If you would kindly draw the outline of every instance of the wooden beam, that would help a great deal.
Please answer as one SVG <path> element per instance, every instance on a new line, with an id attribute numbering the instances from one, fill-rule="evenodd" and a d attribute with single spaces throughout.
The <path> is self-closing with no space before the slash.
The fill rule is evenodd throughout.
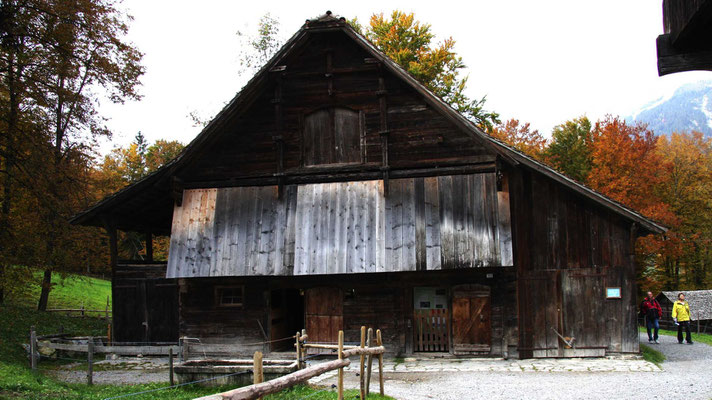
<path id="1" fill-rule="evenodd" d="M 664 34 L 657 37 L 658 72 L 659 76 L 680 72 L 700 70 L 712 71 L 712 41 L 707 48 L 701 49 L 692 49 L 682 50 L 674 47 L 671 42 L 671 38 L 670 34 Z"/>
<path id="2" fill-rule="evenodd" d="M 278 392 L 305 381 L 311 378 L 336 369 L 348 366 L 351 362 L 347 359 L 339 359 L 315 365 L 275 379 L 255 385 L 249 386 L 218 394 L 202 397 L 195 400 L 222 400 L 226 399 L 235 400 L 245 400 L 254 399 Z"/>
<path id="3" fill-rule="evenodd" d="M 153 252 L 153 235 L 151 231 L 146 231 L 145 235 L 146 257 L 148 262 L 153 262 L 154 257 Z"/>
<path id="4" fill-rule="evenodd" d="M 285 185 L 294 184 L 300 184 L 370 180 L 383 179 L 383 172 L 380 166 L 374 165 L 360 167 L 360 169 L 336 170 L 332 172 L 321 169 L 319 173 L 305 174 L 301 173 L 297 174 L 285 172 L 283 176 Z M 472 164 L 439 167 L 388 169 L 390 179 L 399 179 L 403 178 L 466 174 L 495 172 L 495 162 L 484 162 Z M 185 182 L 185 189 L 255 186 L 271 186 L 278 185 L 278 177 L 271 175 L 262 175 L 222 180 L 191 182 Z"/>
<path id="5" fill-rule="evenodd" d="M 710 39 L 709 35 L 711 27 L 710 22 L 712 19 L 712 0 L 663 0 L 663 20 L 665 33 L 671 35 L 671 43 L 678 48 L 683 48 L 698 45 L 703 41 Z"/>

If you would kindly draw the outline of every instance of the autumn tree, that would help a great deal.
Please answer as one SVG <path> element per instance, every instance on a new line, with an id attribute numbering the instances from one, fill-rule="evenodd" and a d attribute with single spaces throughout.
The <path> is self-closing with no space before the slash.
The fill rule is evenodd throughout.
<path id="1" fill-rule="evenodd" d="M 552 139 L 544 153 L 545 160 L 555 168 L 570 177 L 580 182 L 586 182 L 590 170 L 592 166 L 591 152 L 592 150 L 592 125 L 587 117 L 582 116 L 565 122 L 555 127 L 552 132 Z"/>
<path id="2" fill-rule="evenodd" d="M 103 158 L 102 162 L 97 166 L 94 173 L 95 191 L 100 197 L 107 196 L 139 180 L 158 169 L 178 156 L 185 146 L 177 141 L 158 140 L 149 146 L 143 135 L 139 132 L 132 143 L 124 147 L 120 147 L 113 150 Z M 120 256 L 125 259 L 142 259 L 146 256 L 143 241 L 143 233 L 133 232 L 120 232 L 118 240 Z M 154 237 L 154 259 L 166 259 L 168 251 L 168 237 Z"/>
<path id="3" fill-rule="evenodd" d="M 529 123 L 520 124 L 520 121 L 516 119 L 511 119 L 503 123 L 501 123 L 494 126 L 490 133 L 493 137 L 532 157 L 539 159 L 546 147 L 547 143 L 546 139 L 535 129 L 532 130 Z"/>
<path id="4" fill-rule="evenodd" d="M 668 208 L 675 218 L 668 221 L 670 228 L 665 241 L 649 239 L 643 242 L 641 250 L 663 268 L 656 270 L 649 270 L 646 276 L 666 289 L 707 289 L 712 281 L 712 192 L 712 139 L 706 138 L 699 131 L 690 133 L 673 133 L 669 136 L 660 136 L 657 141 L 657 152 L 662 162 L 659 169 L 660 181 L 655 193 Z"/>
<path id="5" fill-rule="evenodd" d="M 140 98 L 136 90 L 143 69 L 140 65 L 141 54 L 124 40 L 130 18 L 117 9 L 112 1 L 92 0 L 57 2 L 42 0 L 8 0 L 0 5 L 3 18 L 0 68 L 3 72 L 2 93 L 9 93 L 3 106 L 5 138 L 3 164 L 11 164 L 13 168 L 5 169 L 4 192 L 25 188 L 24 199 L 30 202 L 33 195 L 37 205 L 34 215 L 41 215 L 43 224 L 35 234 L 35 258 L 16 258 L 5 248 L 1 249 L 4 262 L 25 263 L 32 259 L 34 265 L 45 269 L 38 309 L 45 309 L 51 285 L 52 271 L 72 266 L 73 228 L 66 223 L 69 216 L 84 206 L 77 203 L 78 189 L 88 186 L 79 181 L 87 175 L 76 172 L 86 170 L 96 137 L 109 135 L 97 110 L 98 101 L 102 97 L 114 102 Z M 14 205 L 11 196 L 2 198 L 11 215 Z M 17 231 L 3 220 L 2 230 Z M 18 152 L 17 143 L 28 147 Z"/>
<path id="6" fill-rule="evenodd" d="M 383 13 L 372 15 L 367 27 L 361 28 L 356 21 L 351 22 L 356 29 L 363 32 L 371 42 L 434 93 L 459 112 L 472 120 L 482 129 L 488 131 L 500 122 L 498 113 L 485 110 L 486 96 L 479 99 L 472 99 L 466 93 L 469 76 L 460 75 L 467 68 L 462 59 L 455 51 L 455 41 L 451 36 L 438 43 L 433 43 L 435 36 L 431 29 L 431 25 L 416 20 L 414 14 L 394 10 L 388 19 Z"/>

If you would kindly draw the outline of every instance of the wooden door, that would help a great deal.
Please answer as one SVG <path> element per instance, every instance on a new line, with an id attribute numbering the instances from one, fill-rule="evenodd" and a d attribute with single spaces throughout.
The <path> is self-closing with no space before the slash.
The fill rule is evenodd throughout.
<path id="1" fill-rule="evenodd" d="M 343 329 L 343 294 L 340 288 L 320 287 L 305 290 L 305 305 L 306 327 L 307 334 L 311 343 L 337 343 L 338 339 L 338 332 Z"/>
<path id="2" fill-rule="evenodd" d="M 452 305 L 453 350 L 455 354 L 463 354 L 485 352 L 489 352 L 491 347 L 491 307 L 489 289 L 481 289 L 465 288 L 454 291 Z"/>

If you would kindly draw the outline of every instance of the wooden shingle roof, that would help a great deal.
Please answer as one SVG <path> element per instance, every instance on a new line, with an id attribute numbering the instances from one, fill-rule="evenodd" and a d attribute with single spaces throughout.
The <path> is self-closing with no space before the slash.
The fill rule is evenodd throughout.
<path id="1" fill-rule="evenodd" d="M 269 71 L 281 64 L 285 57 L 306 40 L 312 32 L 341 31 L 351 38 L 389 71 L 411 86 L 415 91 L 421 95 L 427 104 L 464 132 L 484 145 L 503 160 L 513 165 L 521 165 L 546 176 L 630 221 L 636 223 L 644 233 L 664 233 L 667 229 L 637 212 L 597 192 L 495 139 L 481 130 L 477 126 L 430 91 L 394 61 L 382 52 L 364 36 L 352 28 L 346 20 L 328 13 L 315 19 L 307 20 L 300 30 L 295 33 L 275 55 L 217 115 L 185 149 L 177 158 L 154 174 L 108 197 L 89 209 L 73 217 L 71 222 L 75 224 L 102 226 L 102 215 L 118 214 L 117 210 L 122 209 L 121 213 L 125 219 L 123 224 L 115 224 L 120 229 L 130 229 L 131 221 L 139 222 L 143 216 L 139 207 L 134 216 L 127 215 L 121 204 L 129 202 L 143 190 L 151 191 L 151 199 L 145 200 L 155 205 L 171 202 L 171 190 L 170 179 L 191 159 L 202 156 L 204 151 L 230 119 L 242 114 L 269 80 Z M 170 230 L 170 219 L 167 212 L 155 221 L 162 231 Z"/>
<path id="2" fill-rule="evenodd" d="M 683 293 L 687 302 L 689 303 L 693 320 L 705 320 L 712 319 L 712 290 L 694 290 L 692 291 L 664 291 L 660 293 L 673 303 L 676 301 L 679 293 Z"/>

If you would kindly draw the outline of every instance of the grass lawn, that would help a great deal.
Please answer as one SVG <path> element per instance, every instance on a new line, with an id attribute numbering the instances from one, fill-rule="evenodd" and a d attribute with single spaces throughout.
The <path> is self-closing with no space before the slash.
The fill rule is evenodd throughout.
<path id="1" fill-rule="evenodd" d="M 692 338 L 693 342 L 704 343 L 712 346 L 712 335 L 703 333 L 697 334 L 695 331 L 696 327 L 691 328 L 692 332 Z M 672 330 L 660 329 L 658 334 L 663 335 L 677 337 L 677 330 Z M 642 332 L 647 333 L 646 327 L 639 327 L 639 331 Z"/>
<path id="2" fill-rule="evenodd" d="M 68 308 L 79 309 L 83 305 L 85 309 L 100 310 L 105 310 L 108 297 L 110 301 L 111 289 L 111 282 L 107 280 L 75 275 L 70 275 L 62 278 L 59 274 L 53 274 L 52 279 L 53 286 L 50 295 L 48 303 L 48 308 Z M 34 271 L 34 282 L 31 286 L 29 291 L 23 296 L 22 302 L 29 305 L 36 305 L 40 294 L 42 275 L 42 271 Z"/>
<path id="3" fill-rule="evenodd" d="M 33 294 L 25 298 L 10 300 L 0 306 L 0 399 L 56 399 L 60 400 L 103 399 L 144 391 L 166 388 L 168 384 L 148 384 L 115 386 L 103 385 L 68 384 L 44 375 L 42 370 L 56 368 L 57 363 L 44 361 L 39 363 L 40 372 L 31 372 L 25 351 L 20 344 L 28 342 L 30 326 L 35 325 L 38 335 L 57 333 L 62 325 L 65 332 L 83 335 L 106 336 L 107 325 L 104 319 L 68 317 L 62 313 L 39 312 L 34 309 L 39 293 L 39 285 Z M 80 277 L 70 277 L 56 283 L 51 293 L 49 303 L 51 308 L 80 308 L 83 300 L 86 308 L 103 309 L 106 303 L 106 296 L 110 294 L 110 281 Z M 190 399 L 233 389 L 233 387 L 209 388 L 193 385 L 188 385 L 177 388 L 160 390 L 126 398 L 131 400 L 162 399 Z M 307 398 L 311 400 L 337 399 L 333 389 L 325 391 L 305 386 L 297 386 L 291 389 L 264 398 L 270 400 L 289 400 Z M 345 395 L 346 400 L 358 398 L 356 391 L 348 391 Z M 376 399 L 391 399 L 375 395 L 368 398 Z"/>

